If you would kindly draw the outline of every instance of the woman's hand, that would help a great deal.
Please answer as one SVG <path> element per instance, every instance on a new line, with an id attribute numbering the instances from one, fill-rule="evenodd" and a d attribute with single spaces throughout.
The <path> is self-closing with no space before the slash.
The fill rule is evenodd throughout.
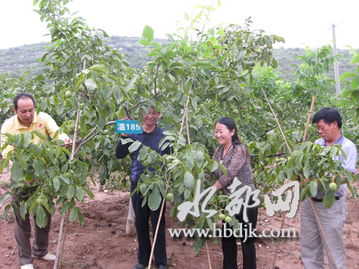
<path id="1" fill-rule="evenodd" d="M 223 187 L 218 181 L 214 183 L 213 186 L 214 186 L 218 189 L 216 190 L 221 190 Z"/>

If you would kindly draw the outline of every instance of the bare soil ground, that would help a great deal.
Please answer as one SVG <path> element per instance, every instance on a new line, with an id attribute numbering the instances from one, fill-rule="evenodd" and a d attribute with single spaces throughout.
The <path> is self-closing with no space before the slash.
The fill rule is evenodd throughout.
<path id="1" fill-rule="evenodd" d="M 136 235 L 126 235 L 125 228 L 128 209 L 129 193 L 118 191 L 99 192 L 95 190 L 95 198 L 80 205 L 85 216 L 85 225 L 80 227 L 77 223 L 69 224 L 63 257 L 63 269 L 77 268 L 100 269 L 125 269 L 130 268 L 136 263 L 137 247 Z M 303 268 L 300 258 L 300 245 L 299 238 L 295 239 L 277 240 L 256 240 L 258 264 L 256 268 L 263 269 L 271 268 L 276 247 L 279 243 L 279 251 L 276 265 L 281 269 L 298 269 Z M 172 239 L 167 233 L 167 252 L 169 259 L 170 268 L 203 269 L 210 268 L 206 248 L 205 246 L 197 256 L 192 248 L 193 240 L 189 239 Z M 347 206 L 349 214 L 344 233 L 347 259 L 347 268 L 354 269 L 359 268 L 359 199 L 348 199 Z M 0 269 L 12 269 L 19 268 L 15 247 L 16 245 L 13 233 L 13 223 L 0 218 Z M 220 243 L 217 244 L 210 242 L 207 247 L 213 269 L 221 268 L 222 256 Z M 262 229 L 269 227 L 280 228 L 281 216 L 267 217 L 261 208 L 257 228 Z M 61 216 L 57 212 L 53 217 L 49 251 L 55 254 Z M 285 228 L 295 228 L 299 237 L 299 212 L 294 219 L 285 219 Z M 34 266 L 38 269 L 53 268 L 53 262 L 46 262 L 34 259 Z M 6 182 L 9 175 L 5 173 L 0 176 L 0 195 L 5 192 Z M 238 240 L 238 258 L 239 268 L 242 268 L 242 257 L 240 245 Z M 175 220 L 170 219 L 167 213 L 167 228 L 175 228 Z M 172 205 L 167 204 L 167 212 Z M 359 184 L 355 184 L 358 189 Z"/>

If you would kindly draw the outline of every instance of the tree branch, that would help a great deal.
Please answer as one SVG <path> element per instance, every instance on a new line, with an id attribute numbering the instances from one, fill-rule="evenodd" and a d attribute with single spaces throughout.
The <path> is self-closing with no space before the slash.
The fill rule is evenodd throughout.
<path id="1" fill-rule="evenodd" d="M 102 130 L 97 130 L 97 132 L 95 132 L 98 127 L 96 127 L 87 135 L 86 136 L 83 140 L 82 138 L 80 145 L 77 148 L 76 153 L 75 151 L 75 156 L 76 156 L 81 147 L 87 142 L 89 141 L 98 135 Z M 111 122 L 107 122 L 104 127 L 108 126 L 109 125 L 115 124 L 117 122 L 115 121 L 109 121 Z M 77 140 L 76 142 L 78 142 Z"/>

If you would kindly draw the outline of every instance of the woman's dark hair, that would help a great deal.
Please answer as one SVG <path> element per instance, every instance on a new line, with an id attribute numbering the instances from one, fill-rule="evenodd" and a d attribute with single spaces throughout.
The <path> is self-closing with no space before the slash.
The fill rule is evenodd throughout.
<path id="1" fill-rule="evenodd" d="M 229 117 L 223 117 L 217 121 L 216 124 L 219 123 L 225 125 L 230 131 L 235 130 L 235 131 L 232 137 L 232 142 L 234 145 L 239 144 L 241 144 L 241 142 L 238 135 L 237 128 L 237 127 L 233 119 Z"/>
<path id="2" fill-rule="evenodd" d="M 334 108 L 324 107 L 314 115 L 312 122 L 314 123 L 318 123 L 322 119 L 325 123 L 330 124 L 336 121 L 339 128 L 340 129 L 342 125 L 342 119 L 338 111 Z"/>
<path id="3" fill-rule="evenodd" d="M 18 101 L 21 99 L 27 99 L 25 98 L 31 99 L 34 105 L 34 107 L 36 107 L 36 103 L 34 98 L 31 94 L 24 92 L 23 92 L 19 94 L 14 98 L 13 102 L 14 108 L 16 111 L 18 108 Z"/>

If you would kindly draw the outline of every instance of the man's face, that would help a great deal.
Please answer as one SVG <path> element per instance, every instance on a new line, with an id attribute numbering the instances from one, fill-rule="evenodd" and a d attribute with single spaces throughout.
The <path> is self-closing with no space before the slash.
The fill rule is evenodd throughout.
<path id="1" fill-rule="evenodd" d="M 317 124 L 316 122 L 317 129 L 320 135 L 328 142 L 333 142 L 334 139 L 336 139 L 338 132 L 338 126 L 336 121 L 335 121 L 331 123 L 327 123 L 323 120 L 320 120 Z"/>
<path id="2" fill-rule="evenodd" d="M 34 118 L 35 111 L 35 107 L 33 101 L 29 98 L 22 98 L 18 100 L 17 105 L 18 107 L 16 111 L 15 109 L 15 112 L 21 124 L 28 127 L 30 126 Z"/>
<path id="3" fill-rule="evenodd" d="M 147 114 L 144 115 L 143 121 L 144 125 L 150 126 L 154 126 L 157 122 L 160 116 L 160 112 L 154 111 L 156 110 L 152 107 L 151 107 Z"/>

